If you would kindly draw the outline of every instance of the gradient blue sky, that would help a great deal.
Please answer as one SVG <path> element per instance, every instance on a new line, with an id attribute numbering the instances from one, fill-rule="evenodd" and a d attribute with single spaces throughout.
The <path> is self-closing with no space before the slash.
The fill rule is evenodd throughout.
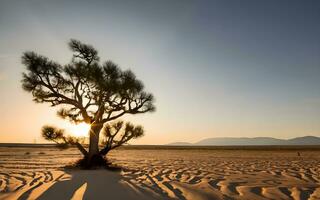
<path id="1" fill-rule="evenodd" d="M 111 59 L 126 69 L 131 68 L 145 84 L 148 91 L 153 92 L 156 98 L 157 113 L 126 118 L 145 126 L 146 136 L 136 141 L 135 144 L 163 144 L 175 141 L 195 142 L 206 137 L 249 137 L 268 136 L 280 138 L 288 138 L 306 135 L 320 136 L 320 2 L 315 0 L 305 1 L 273 1 L 251 0 L 233 1 L 229 0 L 213 1 L 151 1 L 82 1 L 14 0 L 6 1 L 0 0 L 0 91 L 1 97 L 0 112 L 0 142 L 31 142 L 36 138 L 39 142 L 41 126 L 48 123 L 66 126 L 55 114 L 55 110 L 46 105 L 32 103 L 32 96 L 22 91 L 20 81 L 24 67 L 21 63 L 22 52 L 32 50 L 49 57 L 63 64 L 70 62 L 72 53 L 67 48 L 68 39 L 74 38 L 93 45 L 99 50 L 101 60 Z"/>

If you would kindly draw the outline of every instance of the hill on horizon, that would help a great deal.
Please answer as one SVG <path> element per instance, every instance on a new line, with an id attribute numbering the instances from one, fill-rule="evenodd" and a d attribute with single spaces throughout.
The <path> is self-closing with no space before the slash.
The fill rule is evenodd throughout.
<path id="1" fill-rule="evenodd" d="M 195 146 L 232 146 L 253 145 L 320 145 L 320 137 L 312 136 L 304 136 L 302 137 L 298 137 L 290 139 L 279 139 L 271 137 L 255 137 L 251 138 L 247 137 L 227 137 L 207 138 L 199 141 L 195 143 L 181 142 L 176 142 L 167 144 L 167 145 L 176 146 L 190 146 L 188 145 Z"/>

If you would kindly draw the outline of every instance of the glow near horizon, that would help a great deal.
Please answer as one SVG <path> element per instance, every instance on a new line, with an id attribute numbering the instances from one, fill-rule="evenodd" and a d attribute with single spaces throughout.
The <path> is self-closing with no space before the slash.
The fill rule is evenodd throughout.
<path id="1" fill-rule="evenodd" d="M 93 45 L 100 53 L 101 61 L 111 59 L 125 69 L 131 68 L 144 83 L 147 89 L 156 96 L 157 113 L 125 117 L 125 119 L 144 125 L 147 134 L 133 144 L 162 144 L 177 141 L 195 142 L 206 137 L 240 137 L 271 136 L 279 138 L 286 138 L 307 135 L 320 135 L 320 59 L 320 29 L 318 25 L 320 3 L 313 1 L 306 3 L 291 1 L 290 5 L 275 1 L 263 2 L 245 1 L 241 4 L 229 1 L 203 1 L 151 2 L 125 3 L 97 1 L 91 4 L 80 1 L 76 4 L 71 3 L 30 0 L 23 2 L 2 1 L 0 8 L 0 71 L 1 113 L 0 142 L 31 142 L 35 139 L 40 141 L 40 127 L 46 123 L 68 128 L 68 123 L 57 118 L 55 112 L 49 105 L 32 103 L 32 96 L 22 91 L 20 81 L 24 67 L 19 61 L 24 50 L 33 50 L 63 64 L 69 63 L 72 54 L 67 47 L 68 39 L 75 38 Z"/>

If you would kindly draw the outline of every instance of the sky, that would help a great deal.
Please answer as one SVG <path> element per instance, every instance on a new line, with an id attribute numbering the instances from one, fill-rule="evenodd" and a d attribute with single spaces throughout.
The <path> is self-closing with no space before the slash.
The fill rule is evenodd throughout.
<path id="1" fill-rule="evenodd" d="M 67 128 L 69 124 L 56 116 L 56 109 L 46 104 L 33 103 L 31 94 L 23 91 L 20 83 L 25 67 L 21 63 L 22 52 L 31 50 L 48 57 L 62 64 L 70 63 L 72 55 L 67 46 L 68 41 L 73 38 L 92 45 L 99 51 L 101 61 L 112 60 L 124 69 L 131 69 L 146 86 L 146 90 L 154 94 L 157 108 L 156 113 L 129 116 L 124 119 L 144 126 L 146 133 L 144 137 L 132 142 L 132 144 L 164 144 L 177 141 L 194 142 L 211 137 L 265 137 L 290 138 L 308 135 L 320 136 L 320 2 L 315 0 L 306 1 L 282 0 L 246 0 L 238 1 L 226 0 L 190 1 L 186 0 L 106 1 L 96 1 L 0 0 L 0 142 L 41 142 L 40 129 L 45 124 L 51 124 Z"/>

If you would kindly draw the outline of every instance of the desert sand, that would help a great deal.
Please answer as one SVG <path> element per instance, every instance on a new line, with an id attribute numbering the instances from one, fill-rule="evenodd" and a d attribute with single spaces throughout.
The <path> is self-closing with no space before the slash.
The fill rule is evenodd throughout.
<path id="1" fill-rule="evenodd" d="M 65 169 L 65 166 L 80 158 L 80 155 L 76 149 L 61 150 L 53 147 L 0 147 L 0 199 L 188 199 L 192 200 L 213 199 L 320 199 L 320 154 L 318 150 L 311 150 L 299 151 L 300 155 L 297 150 L 234 150 L 212 149 L 134 149 L 126 148 L 117 150 L 110 153 L 110 160 L 117 165 L 122 167 L 121 171 Z"/>

